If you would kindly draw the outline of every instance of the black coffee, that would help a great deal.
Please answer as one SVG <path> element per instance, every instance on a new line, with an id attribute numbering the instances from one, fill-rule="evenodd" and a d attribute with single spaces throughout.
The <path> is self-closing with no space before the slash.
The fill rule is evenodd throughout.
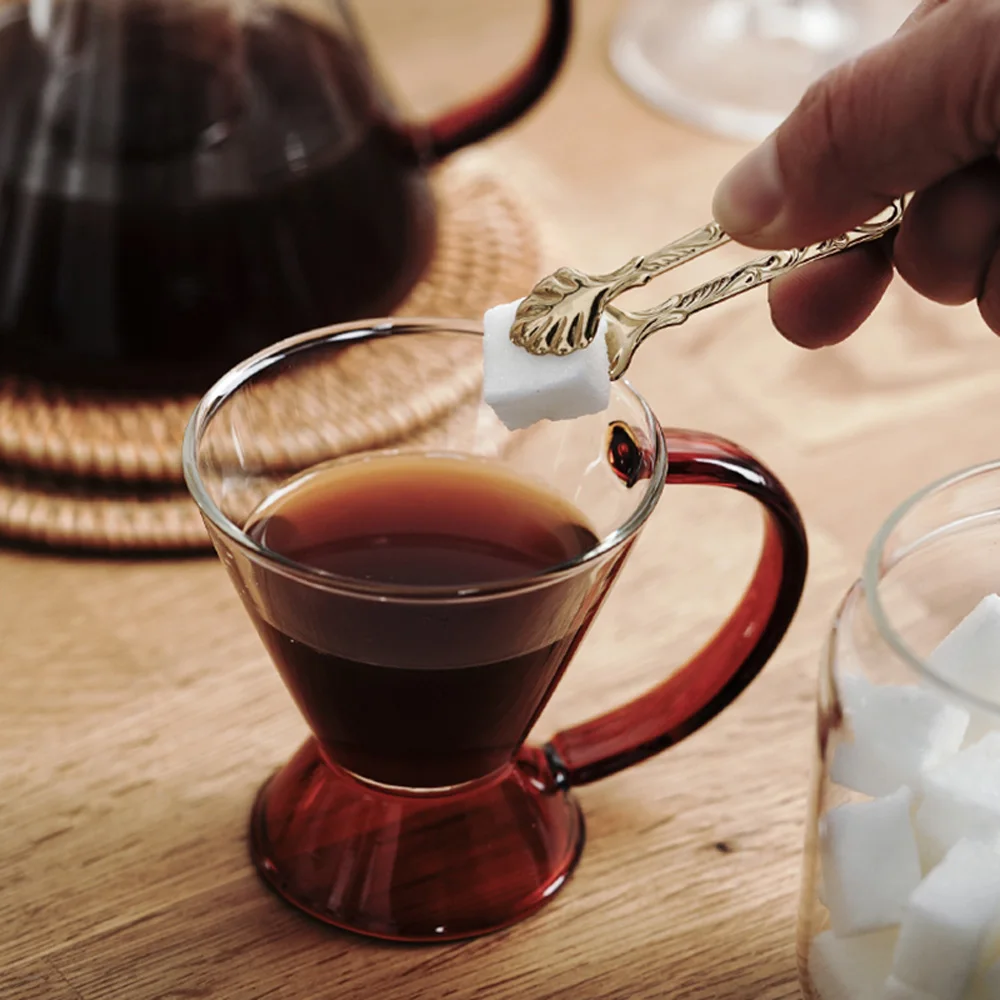
<path id="1" fill-rule="evenodd" d="M 0 35 L 0 369 L 34 373 L 73 383 L 197 390 L 241 358 L 285 336 L 324 324 L 390 312 L 430 259 L 434 237 L 431 203 L 413 145 L 397 127 L 366 62 L 333 31 L 291 12 L 263 10 L 238 23 L 221 10 L 182 2 L 78 0 L 56 5 L 45 45 L 32 32 L 25 6 L 5 6 Z"/>
<path id="2" fill-rule="evenodd" d="M 303 586 L 272 571 L 260 574 L 246 603 L 282 676 L 331 760 L 356 774 L 390 785 L 427 788 L 453 785 L 492 773 L 511 758 L 547 701 L 592 615 L 594 587 L 599 587 L 606 569 L 585 571 L 518 594 L 461 601 L 348 597 Z M 322 466 L 280 491 L 253 515 L 246 530 L 263 545 L 304 565 L 391 589 L 408 586 L 465 588 L 533 578 L 594 548 L 598 539 L 579 510 L 561 498 L 495 465 L 457 457 L 398 456 Z"/>

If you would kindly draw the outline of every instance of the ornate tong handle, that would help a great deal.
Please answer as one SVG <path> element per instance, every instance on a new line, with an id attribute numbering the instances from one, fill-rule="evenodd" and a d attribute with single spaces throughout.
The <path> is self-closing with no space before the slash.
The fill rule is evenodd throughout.
<path id="1" fill-rule="evenodd" d="M 540 281 L 519 306 L 510 336 L 514 343 L 537 355 L 551 354 L 565 355 L 588 346 L 595 337 L 600 316 L 611 301 L 628 290 L 644 286 L 650 280 L 731 241 L 715 221 L 677 240 L 651 255 L 636 257 L 608 275 L 588 275 L 570 267 L 562 267 Z"/>
<path id="2" fill-rule="evenodd" d="M 877 240 L 900 224 L 908 198 L 899 198 L 873 220 L 845 234 L 808 247 L 768 253 L 688 291 L 675 295 L 657 307 L 639 312 L 627 312 L 610 305 L 616 297 L 730 241 L 715 222 L 672 243 L 649 257 L 638 257 L 608 275 L 590 276 L 571 268 L 561 268 L 539 282 L 519 306 L 510 336 L 512 341 L 535 355 L 551 354 L 564 355 L 588 346 L 595 338 L 602 312 L 609 318 L 608 347 L 611 376 L 616 380 L 625 372 L 637 347 L 650 335 L 664 328 L 679 326 L 696 313 L 762 285 L 805 264 L 831 256 L 858 245 Z"/>

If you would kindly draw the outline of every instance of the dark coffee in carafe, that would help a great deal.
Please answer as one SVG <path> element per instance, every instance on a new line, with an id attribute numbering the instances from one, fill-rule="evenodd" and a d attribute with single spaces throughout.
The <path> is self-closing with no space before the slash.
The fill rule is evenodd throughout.
<path id="1" fill-rule="evenodd" d="M 389 107 L 362 51 L 328 25 L 287 9 L 257 8 L 239 17 L 227 9 L 172 0 L 63 0 L 46 15 L 41 6 L 5 6 L 0 23 L 0 370 L 34 374 L 70 383 L 141 389 L 198 389 L 242 357 L 278 339 L 331 322 L 388 312 L 400 301 L 430 260 L 434 239 L 434 210 L 415 147 Z"/>

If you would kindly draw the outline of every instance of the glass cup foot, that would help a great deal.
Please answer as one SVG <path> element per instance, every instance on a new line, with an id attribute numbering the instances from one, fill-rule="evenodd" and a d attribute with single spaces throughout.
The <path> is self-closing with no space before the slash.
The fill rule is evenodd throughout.
<path id="1" fill-rule="evenodd" d="M 584 842 L 584 819 L 575 801 L 566 791 L 552 791 L 541 778 L 539 751 L 524 747 L 507 770 L 482 782 L 445 795 L 396 793 L 376 789 L 327 764 L 312 738 L 260 790 L 252 811 L 250 837 L 252 859 L 260 875 L 286 902 L 331 925 L 365 935 L 399 941 L 441 941 L 480 936 L 516 922 L 536 911 L 561 888 L 578 862 Z"/>

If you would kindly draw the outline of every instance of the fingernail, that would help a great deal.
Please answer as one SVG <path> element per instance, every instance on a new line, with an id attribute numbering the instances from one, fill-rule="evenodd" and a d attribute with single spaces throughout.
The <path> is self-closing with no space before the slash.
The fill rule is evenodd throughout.
<path id="1" fill-rule="evenodd" d="M 723 178 L 716 191 L 713 203 L 714 217 L 726 232 L 735 237 L 757 235 L 776 219 L 784 203 L 784 188 L 779 166 L 776 141 L 773 134 L 746 157 Z"/>

